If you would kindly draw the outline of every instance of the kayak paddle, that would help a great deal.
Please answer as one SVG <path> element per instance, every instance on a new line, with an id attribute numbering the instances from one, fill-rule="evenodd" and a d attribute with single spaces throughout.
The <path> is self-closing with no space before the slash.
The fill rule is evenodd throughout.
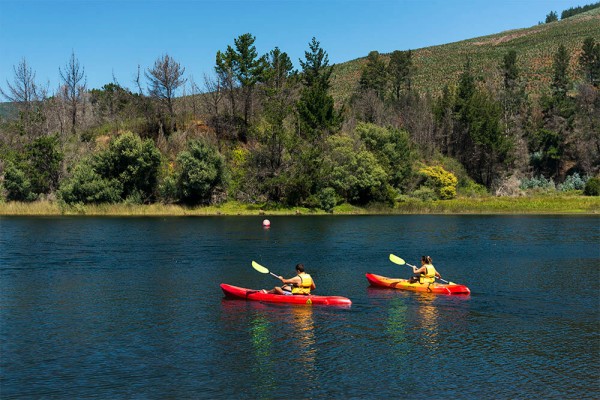
<path id="1" fill-rule="evenodd" d="M 399 265 L 405 265 L 406 263 L 403 259 L 399 257 L 394 255 L 395 254 L 390 254 L 389 257 L 390 261 Z"/>
<path id="2" fill-rule="evenodd" d="M 261 273 L 268 274 L 270 274 L 275 277 L 279 279 L 279 276 L 271 272 L 265 267 L 261 265 L 254 261 L 252 261 L 252 267 L 256 270 Z"/>
<path id="3" fill-rule="evenodd" d="M 407 265 L 407 266 L 416 268 L 417 267 L 413 265 L 405 262 L 402 258 L 399 257 L 394 255 L 395 254 L 390 254 L 389 257 L 390 261 L 399 265 Z M 455 283 L 454 282 L 450 282 L 441 278 L 436 278 L 446 283 L 451 285 L 455 285 Z"/>

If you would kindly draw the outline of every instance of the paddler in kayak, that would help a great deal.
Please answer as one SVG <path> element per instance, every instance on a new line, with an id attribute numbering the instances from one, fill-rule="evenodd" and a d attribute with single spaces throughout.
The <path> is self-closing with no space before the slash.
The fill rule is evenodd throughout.
<path id="1" fill-rule="evenodd" d="M 310 294 L 310 290 L 315 290 L 316 286 L 311 276 L 305 272 L 304 265 L 300 263 L 295 266 L 297 275 L 289 279 L 285 279 L 281 276 L 277 277 L 285 284 L 280 287 L 274 287 L 271 291 L 261 290 L 266 293 L 285 295 L 305 295 Z"/>
<path id="2" fill-rule="evenodd" d="M 426 284 L 434 283 L 436 278 L 441 280 L 441 276 L 432 264 L 432 258 L 429 256 L 421 256 L 421 266 L 419 269 L 412 265 L 414 276 L 409 279 L 409 283 L 414 283 L 418 282 L 422 284 L 428 283 Z"/>

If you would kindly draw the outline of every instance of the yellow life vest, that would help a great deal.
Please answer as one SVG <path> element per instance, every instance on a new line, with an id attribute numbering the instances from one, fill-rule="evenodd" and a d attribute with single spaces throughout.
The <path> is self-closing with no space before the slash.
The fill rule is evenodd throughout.
<path id="1" fill-rule="evenodd" d="M 436 274 L 436 270 L 434 266 L 430 264 L 426 264 L 425 267 L 426 267 L 426 271 L 423 275 L 423 273 L 420 274 L 419 281 L 421 283 L 434 283 L 435 281 Z"/>
<path id="2" fill-rule="evenodd" d="M 312 287 L 313 281 L 310 275 L 306 273 L 301 273 L 303 274 L 299 274 L 296 276 L 300 277 L 301 281 L 300 285 L 294 284 L 292 288 L 292 294 L 310 294 L 310 291 Z"/>

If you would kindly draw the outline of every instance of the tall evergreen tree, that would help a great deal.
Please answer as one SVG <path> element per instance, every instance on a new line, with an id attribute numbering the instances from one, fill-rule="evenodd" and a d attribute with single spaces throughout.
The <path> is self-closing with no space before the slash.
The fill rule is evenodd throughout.
<path id="1" fill-rule="evenodd" d="M 265 60 L 264 56 L 259 57 L 254 44 L 256 38 L 249 33 L 245 33 L 234 40 L 235 48 L 228 46 L 225 52 L 218 51 L 216 58 L 216 70 L 218 75 L 224 82 L 223 86 L 229 90 L 232 101 L 232 110 L 235 118 L 236 109 L 235 104 L 235 95 L 236 87 L 240 88 L 243 108 L 242 113 L 242 122 L 240 127 L 238 136 L 239 140 L 245 143 L 247 142 L 247 136 L 253 109 L 253 95 L 256 84 L 260 81 L 264 67 Z"/>
<path id="2" fill-rule="evenodd" d="M 531 162 L 536 171 L 554 178 L 560 179 L 563 172 L 563 167 L 572 156 L 570 148 L 573 144 L 573 121 L 575 114 L 575 102 L 567 94 L 571 84 L 568 71 L 570 56 L 564 45 L 560 45 L 553 57 L 553 63 L 552 67 L 553 77 L 550 88 L 551 96 L 545 96 L 541 99 L 543 119 L 535 134 L 530 139 L 530 150 L 532 154 Z"/>
<path id="3" fill-rule="evenodd" d="M 553 96 L 557 99 L 562 99 L 566 98 L 570 82 L 568 72 L 570 56 L 564 45 L 561 44 L 554 56 L 553 61 L 553 77 L 552 86 Z"/>
<path id="4" fill-rule="evenodd" d="M 554 11 L 552 11 L 548 14 L 547 15 L 545 21 L 545 23 L 549 23 L 558 21 L 558 14 Z"/>
<path id="5" fill-rule="evenodd" d="M 469 135 L 471 112 L 472 99 L 476 91 L 475 78 L 472 72 L 470 58 L 467 59 L 460 77 L 454 107 L 454 116 L 455 122 L 453 125 L 453 131 L 450 148 L 453 150 L 450 155 L 464 161 L 469 149 L 472 145 Z"/>
<path id="6" fill-rule="evenodd" d="M 587 37 L 584 41 L 582 48 L 582 52 L 580 55 L 579 61 L 585 75 L 586 81 L 596 87 L 600 87 L 600 43 L 596 43 L 592 37 Z"/>
<path id="7" fill-rule="evenodd" d="M 380 99 L 384 99 L 387 83 L 387 71 L 385 62 L 377 51 L 371 51 L 367 57 L 367 61 L 362 70 L 359 85 L 363 91 L 370 90 L 374 91 Z"/>
<path id="8" fill-rule="evenodd" d="M 504 89 L 508 91 L 512 91 L 516 87 L 519 74 L 519 70 L 517 66 L 517 54 L 515 50 L 510 50 L 503 58 L 502 70 L 504 79 Z"/>
<path id="9" fill-rule="evenodd" d="M 527 151 L 524 139 L 529 118 L 529 105 L 525 89 L 525 85 L 520 73 L 517 63 L 517 52 L 511 49 L 504 57 L 500 66 L 500 70 L 504 78 L 504 83 L 503 88 L 499 94 L 499 99 L 502 109 L 502 124 L 505 137 L 513 142 L 514 148 L 512 162 L 520 169 L 525 169 L 527 162 Z"/>
<path id="10" fill-rule="evenodd" d="M 395 51 L 391 54 L 389 63 L 387 68 L 391 86 L 393 100 L 399 100 L 403 89 L 411 90 L 411 78 L 414 72 L 413 70 L 412 57 L 412 50 L 406 51 Z"/>
<path id="11" fill-rule="evenodd" d="M 476 181 L 489 187 L 493 185 L 496 174 L 503 166 L 512 144 L 511 140 L 505 136 L 501 128 L 501 108 L 499 103 L 493 99 L 490 94 L 476 86 L 469 59 L 468 58 L 460 78 L 455 105 L 454 138 L 453 143 L 454 156 L 459 159 L 469 173 Z"/>
<path id="12" fill-rule="evenodd" d="M 453 149 L 454 111 L 455 101 L 454 97 L 455 93 L 448 85 L 444 85 L 441 96 L 437 98 L 433 106 L 433 114 L 436 125 L 436 142 L 438 142 L 441 148 L 442 153 L 446 155 L 454 154 Z"/>
<path id="13" fill-rule="evenodd" d="M 264 86 L 263 84 L 262 118 L 254 130 L 259 146 L 253 153 L 252 157 L 254 169 L 252 171 L 256 179 L 256 185 L 261 193 L 265 193 L 270 201 L 281 201 L 285 191 L 283 186 L 285 168 L 288 163 L 290 143 L 292 134 L 291 123 L 294 102 L 293 93 L 297 79 L 291 60 L 287 54 L 276 47 L 267 56 L 265 69 L 263 73 Z"/>
<path id="14" fill-rule="evenodd" d="M 333 97 L 328 93 L 330 86 L 330 79 L 333 69 L 329 64 L 328 56 L 326 52 L 320 47 L 320 43 L 313 37 L 309 45 L 310 51 L 305 51 L 305 60 L 301 60 L 303 88 L 297 105 L 297 109 L 299 116 L 300 128 L 300 135 L 306 138 L 313 143 L 325 134 L 331 133 L 338 129 L 341 123 L 341 113 L 335 110 Z"/>
<path id="15" fill-rule="evenodd" d="M 323 158 L 322 155 L 327 137 L 339 130 L 342 120 L 342 112 L 335 110 L 333 97 L 328 93 L 330 86 L 330 79 L 333 67 L 329 65 L 328 55 L 320 46 L 319 42 L 313 37 L 309 45 L 309 51 L 305 51 L 305 60 L 300 60 L 302 71 L 301 75 L 303 86 L 296 107 L 298 118 L 298 131 L 299 145 L 294 152 L 294 165 L 292 182 L 294 187 L 293 192 L 290 196 L 291 202 L 301 202 L 309 196 L 317 192 L 321 180 L 319 175 Z"/>

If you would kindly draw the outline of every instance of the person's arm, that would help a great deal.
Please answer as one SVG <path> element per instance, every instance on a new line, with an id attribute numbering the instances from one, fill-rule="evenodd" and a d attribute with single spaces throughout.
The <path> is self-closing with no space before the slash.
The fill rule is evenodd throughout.
<path id="1" fill-rule="evenodd" d="M 435 274 L 436 278 L 441 279 L 441 274 L 438 274 L 440 273 L 436 271 Z"/>
<path id="2" fill-rule="evenodd" d="M 316 289 L 316 285 L 314 281 L 315 280 L 312 280 L 311 289 L 311 290 L 315 290 Z"/>
<path id="3" fill-rule="evenodd" d="M 299 284 L 300 282 L 299 283 L 300 278 L 297 276 L 294 277 L 289 279 L 285 279 L 281 276 L 279 276 L 279 279 L 285 284 Z"/>
<path id="4" fill-rule="evenodd" d="M 424 266 L 420 268 L 417 269 L 414 265 L 413 268 L 412 266 L 414 275 L 415 274 L 419 274 L 427 272 L 426 271 L 426 267 Z"/>

